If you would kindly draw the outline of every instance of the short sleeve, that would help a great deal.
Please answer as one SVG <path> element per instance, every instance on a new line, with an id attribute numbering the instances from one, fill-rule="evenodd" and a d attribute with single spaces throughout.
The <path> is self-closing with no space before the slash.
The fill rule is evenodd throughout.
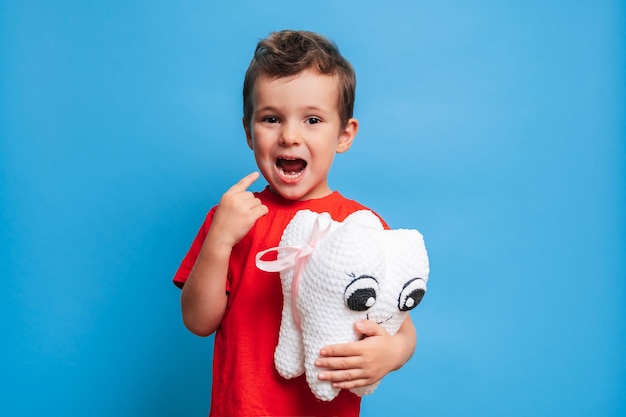
<path id="1" fill-rule="evenodd" d="M 212 221 L 215 213 L 216 207 L 210 210 L 192 243 L 192 245 L 183 259 L 172 281 L 177 287 L 182 288 L 188 278 L 191 271 L 194 266 L 209 230 Z"/>

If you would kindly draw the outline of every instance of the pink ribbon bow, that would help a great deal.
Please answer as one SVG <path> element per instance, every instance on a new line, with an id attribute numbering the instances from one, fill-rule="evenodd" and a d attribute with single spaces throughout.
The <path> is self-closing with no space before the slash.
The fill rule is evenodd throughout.
<path id="1" fill-rule="evenodd" d="M 315 220 L 309 241 L 300 246 L 280 246 L 271 248 L 257 253 L 256 258 L 256 266 L 260 269 L 267 272 L 281 272 L 290 268 L 294 268 L 291 289 L 291 308 L 294 321 L 299 329 L 301 326 L 301 320 L 297 308 L 296 300 L 298 295 L 299 282 L 302 270 L 317 245 L 330 231 L 332 224 L 332 219 L 328 213 L 322 213 Z M 285 256 L 273 261 L 265 261 L 261 259 L 265 254 L 280 250 L 285 251 Z"/>

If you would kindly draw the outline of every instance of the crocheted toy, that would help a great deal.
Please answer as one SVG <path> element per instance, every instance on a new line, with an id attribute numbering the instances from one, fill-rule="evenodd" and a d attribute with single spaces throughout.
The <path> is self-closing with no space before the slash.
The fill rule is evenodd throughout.
<path id="1" fill-rule="evenodd" d="M 338 395 L 339 389 L 333 387 L 329 381 L 320 381 L 317 376 L 323 370 L 314 365 L 322 347 L 333 344 L 356 341 L 362 337 L 353 328 L 355 321 L 366 319 L 376 321 L 391 334 L 396 333 L 409 311 L 419 304 L 425 292 L 429 271 L 428 259 L 422 235 L 416 230 L 385 230 L 378 217 L 368 210 L 357 211 L 341 223 L 333 221 L 328 213 L 318 214 L 305 209 L 295 215 L 284 231 L 279 246 L 258 253 L 256 259 L 257 267 L 268 272 L 280 272 L 284 302 L 278 343 L 274 356 L 275 366 L 282 377 L 290 379 L 305 373 L 307 382 L 315 396 L 321 400 L 330 401 Z M 375 384 L 350 390 L 360 396 L 372 393 L 379 384 Z M 263 261 L 264 254 L 278 252 L 277 261 Z"/>

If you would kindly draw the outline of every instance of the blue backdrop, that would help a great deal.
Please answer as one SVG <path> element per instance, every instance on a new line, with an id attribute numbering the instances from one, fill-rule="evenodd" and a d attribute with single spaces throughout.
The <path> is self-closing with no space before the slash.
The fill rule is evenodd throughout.
<path id="1" fill-rule="evenodd" d="M 432 265 L 428 296 L 412 314 L 420 337 L 415 356 L 403 369 L 388 376 L 379 389 L 364 400 L 363 416 L 626 416 L 626 195 L 626 43 L 624 2 L 615 0 L 543 1 L 321 1 L 302 3 L 287 1 L 86 1 L 4 1 L 0 2 L 0 261 L 1 273 L 0 414 L 7 416 L 204 416 L 208 412 L 212 340 L 195 337 L 184 329 L 179 314 L 179 291 L 169 282 L 205 214 L 226 188 L 255 167 L 240 125 L 242 77 L 258 39 L 279 28 L 313 29 L 332 38 L 358 71 L 357 114 L 362 127 L 352 150 L 337 157 L 330 186 L 378 211 L 392 227 L 419 228 L 425 235 Z"/>

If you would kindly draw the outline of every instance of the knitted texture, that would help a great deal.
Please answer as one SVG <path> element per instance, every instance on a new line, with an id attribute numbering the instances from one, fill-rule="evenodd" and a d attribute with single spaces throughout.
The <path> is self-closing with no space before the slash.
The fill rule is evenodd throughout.
<path id="1" fill-rule="evenodd" d="M 356 321 L 366 319 L 378 322 L 389 334 L 395 334 L 411 309 L 417 306 L 425 293 L 429 270 L 428 259 L 422 235 L 416 229 L 385 230 L 377 216 L 366 210 L 357 211 L 340 223 L 333 221 L 328 213 L 319 214 L 303 209 L 295 215 L 284 231 L 279 246 L 257 253 L 257 267 L 267 271 L 280 271 L 284 303 L 278 344 L 274 354 L 275 366 L 282 377 L 290 379 L 305 373 L 307 382 L 315 396 L 321 400 L 330 401 L 338 395 L 339 389 L 333 387 L 329 381 L 320 381 L 317 376 L 323 370 L 314 365 L 322 347 L 333 344 L 353 342 L 360 339 L 353 326 Z M 350 390 L 360 396 L 373 393 L 378 383 Z M 263 261 L 262 257 L 273 250 L 278 252 L 277 261 Z"/>

